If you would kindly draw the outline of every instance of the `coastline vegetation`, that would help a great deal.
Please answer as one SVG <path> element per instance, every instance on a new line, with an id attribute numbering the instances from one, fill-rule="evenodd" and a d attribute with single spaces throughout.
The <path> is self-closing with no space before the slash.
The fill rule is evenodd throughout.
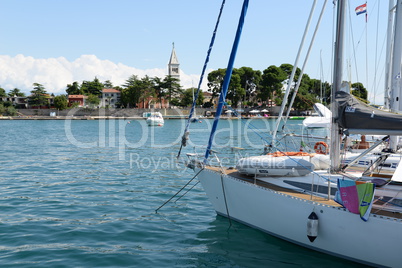
<path id="1" fill-rule="evenodd" d="M 153 98 L 161 103 L 164 99 L 174 106 L 183 107 L 190 106 L 193 102 L 193 98 L 196 88 L 182 89 L 179 80 L 171 76 L 167 76 L 163 78 L 147 76 L 140 78 L 136 75 L 131 75 L 122 86 L 114 86 L 111 80 L 101 82 L 96 76 L 93 81 L 74 82 L 66 86 L 66 94 L 55 96 L 48 93 L 43 85 L 37 82 L 33 83 L 33 89 L 27 97 L 29 106 L 50 107 L 49 98 L 54 98 L 54 107 L 61 110 L 68 108 L 68 95 L 87 95 L 87 104 L 91 107 L 97 107 L 100 102 L 100 97 L 104 88 L 112 88 L 121 92 L 120 102 L 116 107 L 125 108 L 135 108 L 140 103 L 145 103 L 149 98 Z M 283 64 L 279 66 L 271 65 L 261 72 L 248 67 L 234 68 L 226 99 L 228 104 L 234 107 L 267 107 L 275 105 L 281 105 L 284 96 L 283 91 L 289 82 L 294 86 L 298 80 L 301 71 L 298 67 L 293 81 L 289 81 L 293 66 L 289 64 Z M 294 102 L 294 108 L 298 110 L 310 110 L 315 102 L 320 102 L 328 105 L 331 87 L 330 83 L 316 79 L 311 79 L 307 74 L 303 74 L 296 98 Z M 201 91 L 197 100 L 197 105 L 207 108 L 214 105 L 214 100 L 218 97 L 222 87 L 226 69 L 219 69 L 210 72 L 207 77 L 207 91 Z M 12 115 L 17 112 L 10 101 L 3 101 L 8 97 L 25 97 L 24 93 L 18 88 L 11 89 L 8 93 L 0 86 L 0 114 Z M 351 85 L 351 93 L 367 102 L 367 91 L 362 83 L 355 83 Z M 209 94 L 208 100 L 205 94 Z"/>

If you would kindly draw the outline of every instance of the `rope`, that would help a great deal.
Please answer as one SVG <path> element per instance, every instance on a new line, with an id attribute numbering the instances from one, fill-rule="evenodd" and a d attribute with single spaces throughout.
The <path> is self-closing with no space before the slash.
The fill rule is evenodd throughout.
<path id="1" fill-rule="evenodd" d="M 164 206 L 169 202 L 176 196 L 185 188 L 186 188 L 189 183 L 191 183 L 191 181 L 193 181 L 204 168 L 202 168 L 201 170 L 200 168 L 200 172 L 199 170 L 196 175 L 191 179 L 175 194 L 163 204 L 155 210 L 155 213 L 158 213 L 158 210 L 162 208 Z"/>
<path id="2" fill-rule="evenodd" d="M 184 147 L 186 146 L 186 142 L 189 134 L 188 129 L 191 122 L 191 119 L 193 115 L 201 86 L 203 79 L 207 66 L 212 48 L 215 40 L 216 34 L 218 27 L 225 2 L 225 0 L 223 0 L 221 6 L 217 21 L 215 26 L 207 54 L 203 68 L 201 74 L 197 90 L 194 96 L 194 98 L 192 106 L 185 129 L 182 139 L 182 141 L 177 157 L 178 159 L 180 156 L 183 145 Z"/>
<path id="3" fill-rule="evenodd" d="M 239 44 L 244 22 L 247 12 L 249 0 L 244 0 L 241 13 L 239 20 L 234 42 L 232 48 L 223 83 L 221 92 L 219 98 L 219 103 L 217 108 L 208 143 L 208 146 L 204 157 L 204 161 L 205 165 L 208 161 L 208 158 L 211 152 L 212 145 L 216 132 L 219 120 L 222 112 L 229 86 L 234 65 L 234 62 Z"/>
<path id="4" fill-rule="evenodd" d="M 197 185 L 198 185 L 200 181 L 197 181 L 195 184 L 182 195 L 177 199 L 176 199 L 175 203 L 181 199 L 183 197 L 191 190 Z"/>

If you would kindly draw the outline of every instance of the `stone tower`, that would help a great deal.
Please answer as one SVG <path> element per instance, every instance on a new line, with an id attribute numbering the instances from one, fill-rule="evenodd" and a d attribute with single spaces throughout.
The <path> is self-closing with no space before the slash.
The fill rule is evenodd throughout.
<path id="1" fill-rule="evenodd" d="M 174 42 L 171 55 L 168 66 L 168 75 L 172 77 L 180 80 L 180 75 L 179 71 L 180 71 L 179 67 L 179 63 L 177 58 L 174 46 Z"/>

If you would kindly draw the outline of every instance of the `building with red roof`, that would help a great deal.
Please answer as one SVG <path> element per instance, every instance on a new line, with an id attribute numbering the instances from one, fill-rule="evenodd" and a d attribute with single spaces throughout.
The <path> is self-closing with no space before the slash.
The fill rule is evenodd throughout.
<path id="1" fill-rule="evenodd" d="M 102 94 L 101 98 L 100 107 L 103 107 L 116 108 L 119 103 L 120 103 L 121 93 L 120 91 L 112 88 L 106 88 L 102 90 Z"/>

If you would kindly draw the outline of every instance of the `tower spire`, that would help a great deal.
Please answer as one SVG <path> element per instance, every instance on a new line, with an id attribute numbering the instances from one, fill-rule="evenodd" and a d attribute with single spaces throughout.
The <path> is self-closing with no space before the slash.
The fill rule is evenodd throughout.
<path id="1" fill-rule="evenodd" d="M 172 50 L 168 66 L 168 75 L 174 78 L 180 79 L 179 64 L 180 66 L 175 50 L 174 42 L 172 42 Z"/>

